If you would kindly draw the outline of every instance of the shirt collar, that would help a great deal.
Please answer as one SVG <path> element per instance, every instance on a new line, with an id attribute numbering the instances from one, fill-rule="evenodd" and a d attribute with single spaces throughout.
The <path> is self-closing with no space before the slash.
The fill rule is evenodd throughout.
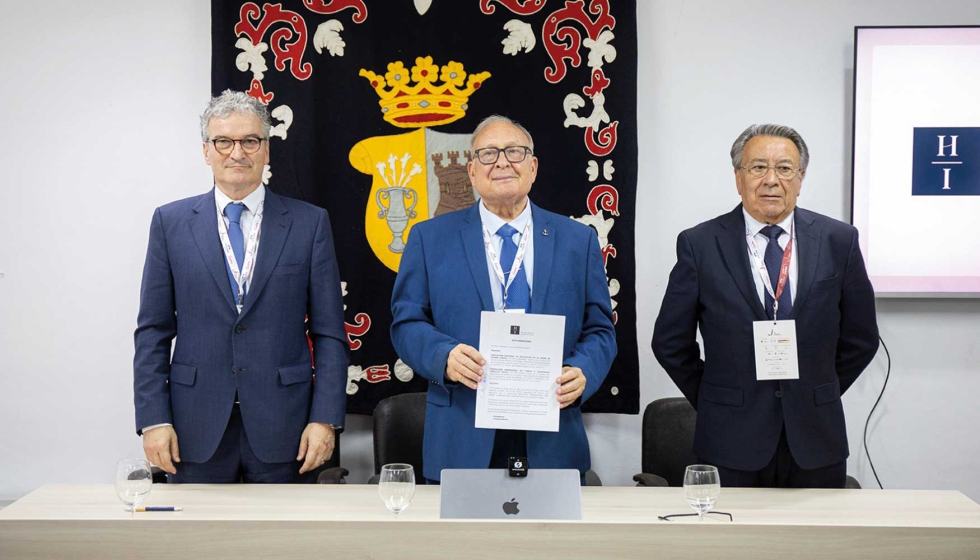
<path id="1" fill-rule="evenodd" d="M 517 232 L 523 234 L 525 228 L 531 217 L 531 203 L 529 199 L 524 209 L 518 217 L 511 221 L 507 222 L 487 209 L 481 200 L 479 203 L 479 209 L 482 222 L 491 235 L 496 235 L 497 230 L 505 223 L 508 223 L 517 230 Z"/>
<path id="2" fill-rule="evenodd" d="M 249 212 L 255 214 L 260 203 L 264 201 L 266 189 L 263 184 L 260 183 L 257 189 L 240 201 L 245 205 Z M 214 189 L 216 205 L 219 213 L 223 214 L 225 206 L 233 201 L 219 189 L 216 186 Z"/>
<path id="3" fill-rule="evenodd" d="M 751 233 L 754 237 L 759 234 L 761 230 L 769 224 L 759 222 L 752 217 L 743 206 L 743 214 L 747 231 Z M 790 213 L 788 217 L 776 225 L 782 228 L 787 234 L 791 232 L 795 213 L 795 208 L 794 211 Z"/>

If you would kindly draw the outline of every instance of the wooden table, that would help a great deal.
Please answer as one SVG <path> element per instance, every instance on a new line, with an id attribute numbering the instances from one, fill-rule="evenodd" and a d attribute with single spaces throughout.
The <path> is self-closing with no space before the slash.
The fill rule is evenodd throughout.
<path id="1" fill-rule="evenodd" d="M 397 517 L 385 509 L 373 485 L 167 485 L 155 485 L 145 505 L 179 505 L 185 509 L 178 513 L 125 513 L 111 485 L 46 485 L 0 511 L 0 559 L 205 558 L 384 559 L 493 558 L 498 560 L 636 558 L 758 559 L 855 558 L 865 559 L 980 558 L 980 506 L 957 491 L 724 489 L 716 509 L 734 513 L 734 523 L 715 515 L 701 523 L 695 517 L 666 522 L 656 516 L 689 511 L 680 488 L 587 487 L 582 489 L 583 520 L 552 522 L 508 520 L 439 520 L 439 487 L 420 486 L 410 507 Z"/>

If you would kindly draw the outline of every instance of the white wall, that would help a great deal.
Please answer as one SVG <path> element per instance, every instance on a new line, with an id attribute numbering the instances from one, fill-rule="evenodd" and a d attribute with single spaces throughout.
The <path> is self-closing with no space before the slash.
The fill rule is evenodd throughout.
<path id="1" fill-rule="evenodd" d="M 82 3 L 65 1 L 5 6 L 7 56 L 0 58 L 0 81 L 6 102 L 0 108 L 0 162 L 4 171 L 0 212 L 0 490 L 0 501 L 14 499 L 46 482 L 110 482 L 114 461 L 142 449 L 133 431 L 131 360 L 139 282 L 150 215 L 158 204 L 205 190 L 211 181 L 197 142 L 196 118 L 209 94 L 210 30 L 208 2 L 193 0 L 158 3 L 105 0 Z M 799 204 L 844 220 L 849 214 L 853 25 L 980 24 L 975 0 L 895 1 L 813 0 L 719 2 L 638 0 L 639 54 L 639 170 L 637 236 L 638 301 L 642 402 L 679 394 L 653 358 L 649 342 L 680 230 L 730 210 L 738 201 L 727 156 L 733 138 L 751 122 L 774 121 L 793 125 L 806 137 L 813 157 Z M 878 300 L 880 330 L 893 355 L 892 379 L 869 430 L 869 443 L 881 480 L 888 488 L 955 488 L 980 501 L 980 481 L 972 474 L 980 460 L 980 443 L 971 426 L 980 423 L 979 300 Z M 639 416 L 592 415 L 587 418 L 595 469 L 608 485 L 627 485 L 640 467 Z M 885 376 L 883 352 L 844 398 L 852 450 L 848 471 L 868 487 L 875 485 L 860 441 L 863 424 Z M 351 416 L 343 440 L 343 464 L 353 471 L 351 482 L 363 482 L 372 470 L 369 417 Z"/>

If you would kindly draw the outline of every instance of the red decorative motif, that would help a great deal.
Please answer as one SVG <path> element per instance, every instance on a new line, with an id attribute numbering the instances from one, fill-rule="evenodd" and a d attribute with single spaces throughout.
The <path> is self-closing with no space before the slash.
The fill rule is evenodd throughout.
<path id="1" fill-rule="evenodd" d="M 547 0 L 525 0 L 522 2 L 519 0 L 480 0 L 480 8 L 483 13 L 489 15 L 495 12 L 496 7 L 490 4 L 496 1 L 513 12 L 520 15 L 531 15 L 536 13 L 543 8 Z"/>
<path id="2" fill-rule="evenodd" d="M 616 130 L 620 121 L 615 121 L 598 132 L 598 137 L 594 137 L 596 130 L 590 127 L 584 130 L 586 148 L 596 157 L 604 157 L 610 154 L 615 148 L 617 140 L 617 135 Z"/>
<path id="3" fill-rule="evenodd" d="M 365 313 L 358 313 L 355 317 L 356 324 L 345 323 L 345 327 L 346 333 L 351 350 L 358 350 L 362 345 L 362 341 L 358 340 L 354 340 L 354 337 L 362 336 L 367 333 L 371 326 L 371 318 Z"/>
<path id="4" fill-rule="evenodd" d="M 240 20 L 234 28 L 236 35 L 247 35 L 254 45 L 258 45 L 269 28 L 275 23 L 283 23 L 290 26 L 278 29 L 271 34 L 269 43 L 275 56 L 275 67 L 280 71 L 284 71 L 288 61 L 292 75 L 301 80 L 306 80 L 312 74 L 312 64 L 301 62 L 306 46 L 307 30 L 305 21 L 298 13 L 281 9 L 281 4 L 266 4 L 263 8 L 265 13 L 259 21 L 261 11 L 255 3 L 250 2 L 243 5 L 240 11 Z"/>
<path id="5" fill-rule="evenodd" d="M 364 370 L 365 379 L 370 383 L 378 383 L 384 381 L 390 381 L 391 375 L 388 364 L 377 366 L 370 366 Z"/>
<path id="6" fill-rule="evenodd" d="M 592 80 L 590 86 L 583 88 L 583 92 L 590 98 L 595 98 L 595 96 L 601 93 L 612 82 L 607 78 L 605 77 L 604 72 L 600 69 L 595 69 L 592 73 Z"/>
<path id="7" fill-rule="evenodd" d="M 614 311 L 613 314 L 613 322 L 615 326 L 618 322 L 618 312 Z"/>
<path id="8" fill-rule="evenodd" d="M 337 13 L 348 8 L 354 8 L 356 11 L 352 18 L 354 22 L 359 24 L 364 22 L 368 16 L 367 8 L 363 0 L 303 0 L 303 2 L 308 9 L 316 13 L 329 15 Z"/>
<path id="9" fill-rule="evenodd" d="M 612 244 L 609 244 L 601 249 L 601 251 L 603 258 L 604 267 L 607 267 L 609 258 L 611 257 L 615 258 L 617 256 L 617 252 Z"/>
<path id="10" fill-rule="evenodd" d="M 548 17 L 543 26 L 542 35 L 544 45 L 555 67 L 544 70 L 545 79 L 550 83 L 559 83 L 567 73 L 566 59 L 573 67 L 578 67 L 581 62 L 580 50 L 582 38 L 580 31 L 570 24 L 576 21 L 584 27 L 589 38 L 595 41 L 604 28 L 614 29 L 617 21 L 609 13 L 609 0 L 591 0 L 588 12 L 598 17 L 594 20 L 586 13 L 584 0 L 567 0 L 565 6 Z"/>
<path id="11" fill-rule="evenodd" d="M 246 93 L 250 96 L 261 101 L 264 105 L 268 105 L 274 97 L 274 93 L 270 92 L 267 95 L 264 91 L 262 84 L 259 80 L 253 78 L 250 89 Z"/>
<path id="12" fill-rule="evenodd" d="M 588 195 L 588 208 L 591 214 L 598 216 L 602 210 L 608 211 L 615 216 L 619 216 L 618 205 L 618 192 L 612 185 L 604 184 L 595 186 Z"/>

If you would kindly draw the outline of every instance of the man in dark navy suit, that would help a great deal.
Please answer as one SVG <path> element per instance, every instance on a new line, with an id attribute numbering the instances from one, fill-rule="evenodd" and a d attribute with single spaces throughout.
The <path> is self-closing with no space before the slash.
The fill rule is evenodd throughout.
<path id="1" fill-rule="evenodd" d="M 698 412 L 694 450 L 702 462 L 718 466 L 722 485 L 761 487 L 843 487 L 846 479 L 846 459 L 849 453 L 841 396 L 872 360 L 878 348 L 874 295 L 858 244 L 858 233 L 855 227 L 795 206 L 810 158 L 805 142 L 794 129 L 778 125 L 752 125 L 739 136 L 731 150 L 736 185 L 743 202 L 731 212 L 680 233 L 677 242 L 677 263 L 672 269 L 651 345 L 661 365 Z M 798 367 L 783 361 L 779 372 L 757 364 L 756 354 L 768 351 L 765 338 L 771 327 L 795 331 L 795 336 L 782 338 L 796 350 Z M 699 328 L 704 344 L 704 359 L 695 336 Z"/>
<path id="2" fill-rule="evenodd" d="M 137 434 L 141 434 L 147 459 L 168 472 L 172 482 L 213 483 L 244 481 L 274 483 L 311 482 L 315 471 L 333 454 L 336 430 L 341 428 L 345 415 L 345 387 L 349 353 L 343 321 L 342 295 L 329 218 L 325 210 L 275 194 L 261 183 L 264 167 L 269 161 L 270 117 L 264 105 L 241 92 L 227 91 L 211 101 L 201 118 L 204 157 L 214 173 L 214 190 L 160 207 L 154 212 L 143 274 L 135 342 L 134 383 Z M 314 379 L 307 329 L 317 367 Z"/>

